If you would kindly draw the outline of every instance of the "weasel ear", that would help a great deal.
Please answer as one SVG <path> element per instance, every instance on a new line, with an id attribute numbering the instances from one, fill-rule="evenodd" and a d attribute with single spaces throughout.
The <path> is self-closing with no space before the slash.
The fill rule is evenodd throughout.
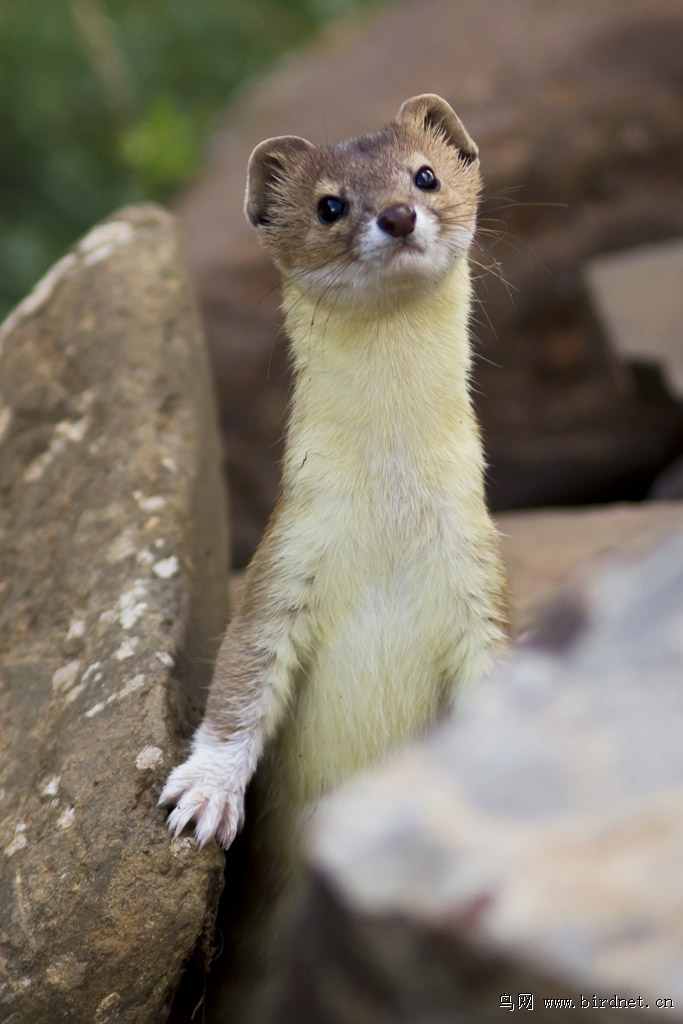
<path id="1" fill-rule="evenodd" d="M 437 94 L 423 94 L 407 100 L 402 104 L 396 118 L 398 123 L 411 125 L 425 131 L 433 130 L 443 137 L 446 143 L 456 148 L 467 163 L 475 161 L 479 154 L 478 148 L 449 104 Z"/>
<path id="2" fill-rule="evenodd" d="M 269 217 L 269 207 L 273 197 L 273 187 L 282 176 L 307 152 L 314 148 L 311 143 L 302 138 L 294 136 L 284 136 L 268 139 L 262 142 L 253 150 L 248 163 L 245 211 L 248 221 L 255 227 L 268 223 Z"/>

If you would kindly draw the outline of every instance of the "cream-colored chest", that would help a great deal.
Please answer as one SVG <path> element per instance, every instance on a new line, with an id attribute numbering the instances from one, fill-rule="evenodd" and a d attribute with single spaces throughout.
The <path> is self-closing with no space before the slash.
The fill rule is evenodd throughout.
<path id="1" fill-rule="evenodd" d="M 296 340 L 298 379 L 285 463 L 287 499 L 283 561 L 296 569 L 297 588 L 305 580 L 305 606 L 312 640 L 297 687 L 292 719 L 283 732 L 281 754 L 300 798 L 310 799 L 399 741 L 417 733 L 431 721 L 459 670 L 463 636 L 471 629 L 470 594 L 482 591 L 479 544 L 490 525 L 484 504 L 482 453 L 467 390 L 468 345 L 465 325 L 468 291 L 466 278 L 456 273 L 428 307 L 351 328 L 339 318 L 326 320 L 319 331 L 303 317 L 289 325 Z"/>
<path id="2" fill-rule="evenodd" d="M 478 531 L 460 494 L 469 495 L 469 488 L 459 479 L 456 459 L 425 475 L 425 460 L 414 450 L 395 448 L 368 457 L 352 476 L 353 486 L 343 487 L 340 479 L 323 490 L 319 475 L 317 493 L 305 516 L 298 516 L 299 542 L 311 584 L 309 598 L 314 644 L 298 688 L 293 721 L 287 726 L 286 757 L 303 801 L 327 789 L 398 742 L 416 734 L 432 720 L 447 694 L 454 651 L 468 623 L 468 595 L 477 566 L 473 540 Z"/>

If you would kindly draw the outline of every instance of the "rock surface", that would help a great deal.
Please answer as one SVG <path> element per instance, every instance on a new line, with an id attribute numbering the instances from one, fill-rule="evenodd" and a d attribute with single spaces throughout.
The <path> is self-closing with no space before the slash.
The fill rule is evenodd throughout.
<path id="1" fill-rule="evenodd" d="M 591 573 L 606 558 L 628 559 L 645 555 L 683 527 L 683 502 L 646 502 L 578 509 L 543 510 L 501 514 L 497 519 L 502 541 L 503 555 L 510 579 L 513 625 L 518 635 L 533 627 L 548 602 L 553 599 L 560 588 L 579 575 Z"/>
<path id="2" fill-rule="evenodd" d="M 432 737 L 343 789 L 317 811 L 311 837 L 312 887 L 293 942 L 290 987 L 277 1024 L 313 1019 L 319 1024 L 488 1022 L 532 996 L 543 1020 L 564 1020 L 568 1008 L 602 1008 L 604 1020 L 641 1018 L 644 1007 L 657 1019 L 683 1022 L 683 889 L 680 866 L 683 855 L 683 748 L 680 743 L 683 691 L 683 532 L 679 532 L 640 561 L 612 566 L 576 584 L 546 615 L 531 643 L 519 649 L 498 674 L 471 696 L 457 716 Z"/>
<path id="3" fill-rule="evenodd" d="M 173 218 L 153 206 L 127 209 L 96 228 L 42 280 L 0 330 L 0 747 L 4 753 L 0 770 L 0 1020 L 9 1024 L 160 1022 L 185 960 L 213 912 L 221 886 L 222 855 L 212 846 L 199 853 L 189 837 L 171 841 L 156 801 L 162 780 L 180 757 L 180 742 L 203 699 L 216 643 L 227 614 L 227 567 L 225 506 L 208 367 Z"/>
<path id="4" fill-rule="evenodd" d="M 294 133 L 323 143 L 375 128 L 393 116 L 403 98 L 426 90 L 440 92 L 452 102 L 480 146 L 487 196 L 481 224 L 502 238 L 482 234 L 480 294 L 484 308 L 476 313 L 476 333 L 483 358 L 476 367 L 476 391 L 491 463 L 490 494 L 497 509 L 643 498 L 656 474 L 678 455 L 683 444 L 683 411 L 668 396 L 621 371 L 595 321 L 583 286 L 582 263 L 596 253 L 683 234 L 683 94 L 680 88 L 680 53 L 683 46 L 683 8 L 678 0 L 519 0 L 514 5 L 504 0 L 415 0 L 391 5 L 352 26 L 333 26 L 314 48 L 287 61 L 267 79 L 243 91 L 217 141 L 215 162 L 179 208 L 216 370 L 234 516 L 236 559 L 242 565 L 257 541 L 275 497 L 288 388 L 287 358 L 279 328 L 277 276 L 259 249 L 242 213 L 246 163 L 252 146 L 268 136 Z M 486 269 L 499 264 L 510 289 Z"/>
<path id="5" fill-rule="evenodd" d="M 606 326 L 614 351 L 623 357 L 660 366 L 673 392 L 683 400 L 683 239 L 678 239 L 601 256 L 589 261 L 586 267 L 586 275 L 594 303 Z"/>

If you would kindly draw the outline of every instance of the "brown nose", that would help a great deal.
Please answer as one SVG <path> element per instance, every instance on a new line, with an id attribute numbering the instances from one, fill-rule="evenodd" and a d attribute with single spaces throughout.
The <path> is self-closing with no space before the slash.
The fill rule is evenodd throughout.
<path id="1" fill-rule="evenodd" d="M 394 237 L 401 237 L 406 236 L 413 232 L 416 220 L 416 214 L 415 209 L 405 204 L 398 204 L 388 208 L 381 213 L 377 220 L 379 227 L 388 234 Z"/>

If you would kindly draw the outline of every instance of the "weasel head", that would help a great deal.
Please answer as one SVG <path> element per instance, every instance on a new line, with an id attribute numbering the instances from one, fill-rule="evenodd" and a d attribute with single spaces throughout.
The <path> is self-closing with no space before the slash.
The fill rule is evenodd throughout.
<path id="1" fill-rule="evenodd" d="M 364 134 L 335 145 L 317 146 L 295 135 L 268 139 L 255 148 L 249 162 L 246 202 L 246 217 L 259 233 L 261 243 L 283 274 L 315 299 L 337 304 L 367 307 L 421 291 L 440 282 L 460 259 L 466 256 L 473 238 L 481 183 L 477 148 L 451 107 L 437 95 L 426 94 L 404 101 L 394 121 L 372 134 Z"/>

